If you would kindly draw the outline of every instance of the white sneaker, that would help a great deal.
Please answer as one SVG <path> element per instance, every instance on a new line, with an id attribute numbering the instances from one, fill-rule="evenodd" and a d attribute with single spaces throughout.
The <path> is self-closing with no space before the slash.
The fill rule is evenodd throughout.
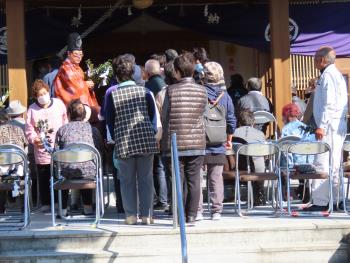
<path id="1" fill-rule="evenodd" d="M 217 221 L 221 219 L 221 214 L 219 213 L 214 213 L 213 215 L 212 213 L 212 218 L 211 219 L 215 221 Z"/>
<path id="2" fill-rule="evenodd" d="M 196 221 L 202 221 L 204 218 L 202 213 L 198 213 L 197 212 Z"/>
<path id="3" fill-rule="evenodd" d="M 62 209 L 62 215 L 63 217 L 67 217 L 68 213 L 67 215 L 67 209 Z"/>
<path id="4" fill-rule="evenodd" d="M 154 221 L 152 217 L 143 217 L 141 218 L 142 222 L 143 225 L 147 225 L 154 224 Z"/>
<path id="5" fill-rule="evenodd" d="M 127 218 L 126 216 L 125 223 L 125 224 L 130 225 L 136 225 L 137 223 L 137 217 L 135 216 L 128 216 Z"/>
<path id="6" fill-rule="evenodd" d="M 84 205 L 83 207 L 84 215 L 93 215 L 93 209 L 92 205 Z"/>

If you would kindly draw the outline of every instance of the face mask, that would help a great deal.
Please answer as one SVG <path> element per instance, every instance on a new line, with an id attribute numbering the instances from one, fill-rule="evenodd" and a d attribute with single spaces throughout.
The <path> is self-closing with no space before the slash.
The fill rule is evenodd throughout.
<path id="1" fill-rule="evenodd" d="M 50 96 L 48 92 L 46 95 L 40 96 L 37 98 L 38 103 L 41 105 L 45 105 L 49 103 L 51 99 L 50 100 Z"/>
<path id="2" fill-rule="evenodd" d="M 199 73 L 201 73 L 203 70 L 204 69 L 201 63 L 197 63 L 195 66 L 195 71 Z"/>

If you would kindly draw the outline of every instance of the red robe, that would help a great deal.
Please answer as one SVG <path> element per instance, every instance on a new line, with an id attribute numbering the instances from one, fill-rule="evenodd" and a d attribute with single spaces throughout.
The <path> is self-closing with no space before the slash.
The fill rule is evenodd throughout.
<path id="1" fill-rule="evenodd" d="M 87 104 L 91 107 L 92 111 L 91 121 L 93 121 L 99 112 L 100 108 L 96 99 L 95 93 L 92 91 L 90 91 L 84 79 L 84 73 L 80 66 L 72 63 L 68 58 L 63 63 L 59 70 L 54 82 L 55 90 L 55 96 L 63 101 L 66 106 L 71 100 L 76 99 L 80 99 L 83 103 Z"/>

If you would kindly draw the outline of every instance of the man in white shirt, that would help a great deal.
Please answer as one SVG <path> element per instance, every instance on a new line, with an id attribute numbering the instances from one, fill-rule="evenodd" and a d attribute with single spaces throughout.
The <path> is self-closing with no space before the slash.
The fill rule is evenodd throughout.
<path id="1" fill-rule="evenodd" d="M 346 117 L 348 109 L 347 107 L 348 97 L 346 84 L 342 75 L 334 64 L 336 56 L 335 51 L 330 47 L 321 47 L 316 53 L 314 59 L 316 68 L 321 71 L 321 75 L 317 83 L 314 97 L 313 108 L 313 112 L 316 125 L 316 138 L 321 141 L 329 144 L 332 150 L 332 155 L 333 191 L 333 202 L 336 202 L 338 181 L 339 177 L 339 169 L 342 153 L 342 146 L 344 141 L 347 128 Z M 312 185 L 312 201 L 313 205 L 304 209 L 308 211 L 324 211 L 328 209 L 329 199 L 328 188 L 329 180 L 313 180 Z M 329 166 L 329 156 L 327 153 L 316 156 L 314 163 L 320 171 L 328 172 Z"/>

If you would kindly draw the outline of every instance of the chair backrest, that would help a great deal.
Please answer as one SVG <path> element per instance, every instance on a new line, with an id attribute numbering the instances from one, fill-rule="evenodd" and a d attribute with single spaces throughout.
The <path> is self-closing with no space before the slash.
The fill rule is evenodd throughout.
<path id="1" fill-rule="evenodd" d="M 242 155 L 254 157 L 259 157 L 271 155 L 275 155 L 275 154 L 279 153 L 279 149 L 277 145 L 270 142 L 262 142 L 258 143 L 249 143 L 238 148 L 237 155 Z"/>
<path id="2" fill-rule="evenodd" d="M 255 124 L 262 124 L 273 123 L 274 131 L 273 129 L 274 135 L 274 139 L 276 140 L 278 139 L 277 126 L 277 121 L 274 115 L 269 112 L 265 111 L 257 111 L 253 113 L 254 115 L 254 120 Z"/>
<path id="3" fill-rule="evenodd" d="M 303 155 L 312 155 L 321 154 L 326 152 L 330 152 L 331 150 L 330 146 L 326 143 L 317 141 L 318 142 L 301 142 L 290 145 L 287 149 L 287 153 L 291 153 Z"/>
<path id="4" fill-rule="evenodd" d="M 271 122 L 275 122 L 276 124 L 276 119 L 273 114 L 270 113 L 266 111 L 257 111 L 253 113 L 254 115 L 255 124 L 263 124 Z"/>
<path id="5" fill-rule="evenodd" d="M 242 138 L 238 137 L 233 137 L 232 142 L 232 149 L 233 153 L 235 153 L 236 154 L 240 146 L 245 145 L 243 144 L 248 144 L 248 142 Z"/>
<path id="6" fill-rule="evenodd" d="M 9 165 L 21 163 L 26 160 L 25 159 L 26 154 L 23 149 L 16 145 L 12 144 L 2 144 L 4 145 L 0 145 L 0 165 Z"/>
<path id="7" fill-rule="evenodd" d="M 52 154 L 52 158 L 54 162 L 65 163 L 81 163 L 95 160 L 96 159 L 100 159 L 98 150 L 93 146 L 89 144 L 81 142 L 76 142 L 78 143 L 73 143 L 66 146 L 64 149 L 56 151 Z"/>
<path id="8" fill-rule="evenodd" d="M 280 149 L 280 151 L 285 152 L 286 152 L 289 146 L 298 142 L 300 142 L 301 138 L 297 136 L 285 136 L 287 137 L 280 138 L 277 142 L 278 145 Z"/>

